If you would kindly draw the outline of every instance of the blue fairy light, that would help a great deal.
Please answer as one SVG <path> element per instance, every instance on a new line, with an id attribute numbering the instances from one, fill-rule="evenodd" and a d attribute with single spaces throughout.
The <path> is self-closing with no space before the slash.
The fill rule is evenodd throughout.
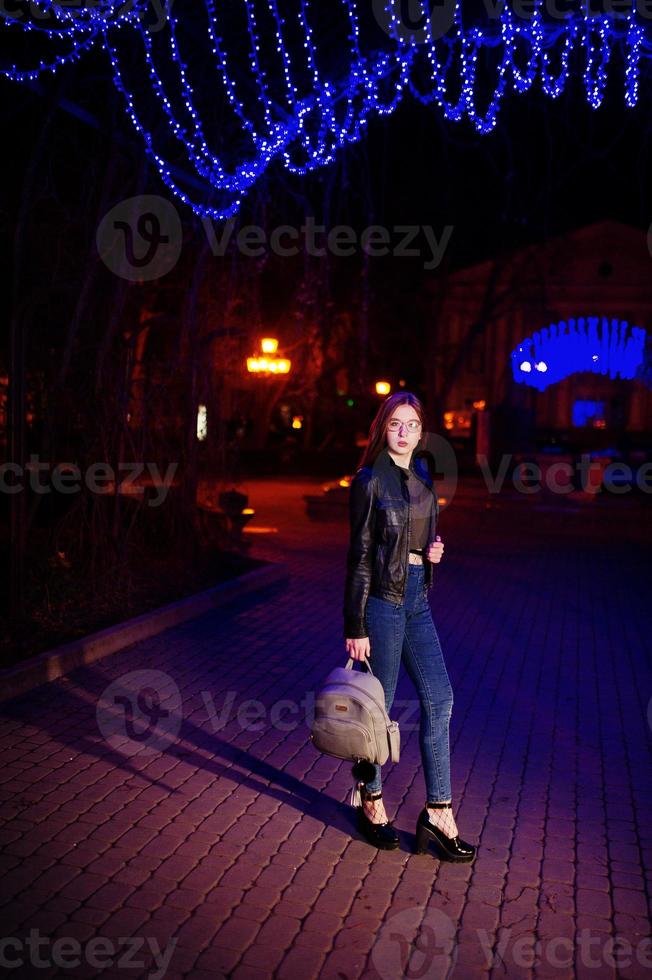
<path id="1" fill-rule="evenodd" d="M 277 159 L 291 173 L 302 175 L 333 162 L 341 148 L 362 139 L 370 117 L 391 115 L 408 92 L 425 106 L 435 106 L 449 121 L 468 119 L 479 133 L 490 133 L 496 125 L 500 106 L 509 92 L 524 95 L 538 83 L 546 96 L 557 99 L 569 83 L 570 67 L 583 54 L 582 78 L 586 100 L 594 110 L 603 104 L 611 63 L 624 66 L 624 103 L 629 109 L 638 103 L 640 59 L 650 57 L 650 47 L 633 1 L 627 14 L 596 14 L 586 4 L 560 22 L 544 22 L 544 0 L 533 0 L 531 17 L 520 19 L 506 3 L 489 27 L 463 26 L 462 0 L 455 0 L 449 30 L 435 38 L 429 0 L 419 0 L 425 35 L 423 44 L 401 30 L 401 0 L 386 0 L 384 9 L 390 49 L 363 53 L 359 8 L 362 0 L 322 0 L 347 25 L 339 48 L 345 63 L 329 78 L 320 51 L 313 0 L 236 0 L 229 4 L 206 0 L 192 8 L 204 14 L 209 64 L 183 55 L 180 27 L 184 14 L 169 6 L 155 45 L 146 25 L 150 0 L 105 0 L 98 4 L 63 6 L 55 0 L 39 0 L 39 17 L 14 12 L 2 18 L 2 30 L 26 32 L 51 52 L 31 66 L 1 65 L 0 73 L 17 83 L 36 79 L 84 56 L 92 47 L 102 46 L 108 55 L 115 87 L 124 99 L 125 110 L 166 186 L 199 216 L 226 219 L 237 212 L 243 198 Z M 162 112 L 172 145 L 181 149 L 199 189 L 185 190 L 175 178 L 167 147 L 158 145 L 126 80 L 118 45 L 119 38 L 142 48 L 143 76 L 149 83 L 154 106 Z M 200 85 L 204 107 L 217 77 L 215 97 L 225 101 L 231 120 L 217 136 L 211 136 L 198 108 Z M 236 9 L 243 12 L 248 50 L 243 60 L 241 38 L 235 55 L 223 15 Z M 477 61 L 492 54 L 493 79 L 480 86 Z M 550 383 L 551 371 L 530 373 L 530 383 Z"/>

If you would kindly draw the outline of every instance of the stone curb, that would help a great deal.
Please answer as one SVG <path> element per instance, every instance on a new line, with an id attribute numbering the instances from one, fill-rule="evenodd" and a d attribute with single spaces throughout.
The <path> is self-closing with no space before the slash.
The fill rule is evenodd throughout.
<path id="1" fill-rule="evenodd" d="M 258 568 L 197 594 L 187 597 L 35 656 L 23 662 L 0 671 L 0 703 L 58 678 L 81 666 L 86 665 L 185 621 L 196 617 L 250 593 L 278 584 L 287 584 L 290 578 L 287 563 L 279 562 Z"/>

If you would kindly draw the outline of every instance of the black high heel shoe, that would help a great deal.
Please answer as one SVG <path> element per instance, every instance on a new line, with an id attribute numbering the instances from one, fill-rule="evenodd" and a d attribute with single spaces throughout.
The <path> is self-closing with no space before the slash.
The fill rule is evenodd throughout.
<path id="1" fill-rule="evenodd" d="M 392 850 L 399 847 L 400 839 L 398 834 L 394 828 L 391 821 L 387 821 L 381 824 L 376 824 L 369 819 L 364 811 L 364 807 L 360 804 L 357 808 L 357 825 L 359 830 L 369 842 L 380 849 Z M 361 784 L 359 790 L 361 800 L 374 801 L 382 798 L 382 792 L 369 794 Z"/>
<path id="2" fill-rule="evenodd" d="M 432 839 L 440 860 L 459 863 L 470 862 L 475 858 L 477 848 L 463 840 L 459 836 L 449 837 L 441 830 L 432 824 L 428 816 L 428 806 L 435 808 L 445 808 L 451 804 L 427 803 L 419 815 L 417 823 L 416 836 L 416 853 L 420 854 L 429 852 L 429 844 Z"/>

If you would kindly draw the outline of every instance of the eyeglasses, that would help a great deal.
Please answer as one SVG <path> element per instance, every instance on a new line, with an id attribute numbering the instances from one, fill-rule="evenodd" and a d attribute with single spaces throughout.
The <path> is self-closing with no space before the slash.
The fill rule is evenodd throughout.
<path id="1" fill-rule="evenodd" d="M 411 420 L 407 423 L 394 419 L 389 422 L 387 428 L 391 431 L 395 432 L 400 430 L 401 426 L 405 426 L 409 432 L 417 432 L 421 426 L 420 422 L 416 420 Z"/>

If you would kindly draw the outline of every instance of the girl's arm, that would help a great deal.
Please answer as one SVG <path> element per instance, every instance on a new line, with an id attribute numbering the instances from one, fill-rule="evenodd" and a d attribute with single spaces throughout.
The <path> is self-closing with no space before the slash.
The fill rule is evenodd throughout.
<path id="1" fill-rule="evenodd" d="M 375 522 L 375 508 L 374 477 L 370 469 L 364 468 L 357 472 L 351 483 L 349 495 L 350 541 L 347 557 L 347 568 L 344 595 L 344 638 L 360 638 L 368 636 L 365 618 L 366 606 L 371 582 L 373 561 L 375 554 L 374 534 Z"/>

